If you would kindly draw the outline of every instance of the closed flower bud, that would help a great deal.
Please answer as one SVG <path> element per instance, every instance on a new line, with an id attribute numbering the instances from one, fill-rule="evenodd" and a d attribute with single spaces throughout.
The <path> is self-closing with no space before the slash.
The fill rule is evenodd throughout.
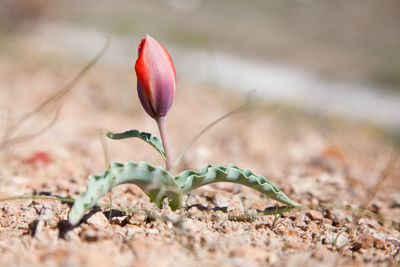
<path id="1" fill-rule="evenodd" d="M 172 104 L 176 87 L 176 72 L 170 55 L 164 47 L 150 36 L 148 34 L 145 39 L 142 39 L 138 47 L 138 58 L 135 65 L 135 69 L 137 77 L 137 87 L 138 95 L 142 105 L 147 113 L 154 119 L 165 117 Z"/>

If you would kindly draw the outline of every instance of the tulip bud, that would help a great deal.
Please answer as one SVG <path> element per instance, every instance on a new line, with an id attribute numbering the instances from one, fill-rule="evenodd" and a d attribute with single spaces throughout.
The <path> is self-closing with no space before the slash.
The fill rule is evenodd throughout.
<path id="1" fill-rule="evenodd" d="M 146 34 L 146 38 L 141 40 L 141 42 L 138 47 L 138 58 L 135 65 L 135 69 L 137 77 L 137 87 L 138 95 L 142 105 L 147 113 L 154 119 L 165 117 L 172 104 L 176 86 L 176 75 L 174 66 L 170 55 L 164 47 L 150 36 Z"/>

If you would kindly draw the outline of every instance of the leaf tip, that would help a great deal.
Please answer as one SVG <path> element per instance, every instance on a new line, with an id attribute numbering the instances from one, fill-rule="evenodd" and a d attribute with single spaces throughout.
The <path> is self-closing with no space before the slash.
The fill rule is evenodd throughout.
<path id="1" fill-rule="evenodd" d="M 114 137 L 114 133 L 109 131 L 106 133 L 106 135 L 107 137 L 112 138 Z"/>

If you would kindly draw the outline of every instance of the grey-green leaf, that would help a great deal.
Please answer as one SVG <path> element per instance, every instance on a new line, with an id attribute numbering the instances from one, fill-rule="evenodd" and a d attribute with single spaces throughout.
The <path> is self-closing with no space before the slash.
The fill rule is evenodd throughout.
<path id="1" fill-rule="evenodd" d="M 145 132 L 141 132 L 137 130 L 131 130 L 120 133 L 107 132 L 107 137 L 111 138 L 112 139 L 117 140 L 129 138 L 139 138 L 149 144 L 159 152 L 164 159 L 165 161 L 166 157 L 162 141 L 157 137 L 153 135 L 150 133 Z"/>
<path id="2" fill-rule="evenodd" d="M 173 210 L 177 209 L 180 206 L 182 194 L 179 188 L 176 184 L 172 176 L 168 171 L 161 167 L 156 167 L 144 162 L 137 162 L 130 161 L 124 164 L 118 163 L 111 163 L 110 168 L 102 173 L 101 175 L 89 175 L 89 181 L 88 188 L 86 192 L 77 197 L 69 214 L 69 221 L 74 225 L 79 222 L 87 210 L 96 205 L 97 201 L 114 187 L 120 184 L 135 184 L 148 195 L 151 200 L 160 208 L 165 197 L 171 200 L 169 204 Z"/>
<path id="3" fill-rule="evenodd" d="M 206 164 L 201 171 L 197 172 L 190 170 L 185 171 L 175 177 L 175 181 L 181 189 L 183 194 L 185 194 L 191 190 L 211 183 L 220 182 L 230 182 L 240 184 L 249 187 L 258 191 L 270 198 L 293 207 L 300 205 L 290 199 L 272 183 L 267 180 L 261 175 L 256 175 L 247 169 L 241 169 L 231 163 L 228 167 L 218 166 L 214 166 Z"/>
<path id="4" fill-rule="evenodd" d="M 268 197 L 288 205 L 290 207 L 295 207 L 300 205 L 291 200 L 272 183 L 268 181 L 262 176 L 256 175 L 247 169 L 241 169 L 232 164 L 227 167 L 206 165 L 198 172 L 191 170 L 187 170 L 175 177 L 162 167 L 156 167 L 144 162 L 137 162 L 130 161 L 124 164 L 118 163 L 112 163 L 109 169 L 105 171 L 100 175 L 90 175 L 88 188 L 86 192 L 77 197 L 69 214 L 69 221 L 73 224 L 77 224 L 81 219 L 86 211 L 96 205 L 97 201 L 114 187 L 120 184 L 132 183 L 136 185 L 143 190 L 160 209 L 162 202 L 166 197 L 170 200 L 169 204 L 172 210 L 176 210 L 181 205 L 182 195 L 187 193 L 192 190 L 211 183 L 220 182 L 230 182 L 245 185 L 262 193 Z"/>

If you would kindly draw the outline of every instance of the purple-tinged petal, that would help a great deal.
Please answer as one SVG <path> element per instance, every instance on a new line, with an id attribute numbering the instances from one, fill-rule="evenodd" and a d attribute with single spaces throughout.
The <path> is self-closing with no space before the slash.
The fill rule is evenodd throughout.
<path id="1" fill-rule="evenodd" d="M 145 39 L 142 40 L 138 50 L 139 56 L 137 62 L 136 60 L 135 68 L 138 80 L 138 92 L 140 100 L 147 113 L 154 118 L 165 117 L 172 104 L 176 87 L 176 76 L 175 69 L 170 56 L 165 48 L 150 36 L 148 34 Z"/>

